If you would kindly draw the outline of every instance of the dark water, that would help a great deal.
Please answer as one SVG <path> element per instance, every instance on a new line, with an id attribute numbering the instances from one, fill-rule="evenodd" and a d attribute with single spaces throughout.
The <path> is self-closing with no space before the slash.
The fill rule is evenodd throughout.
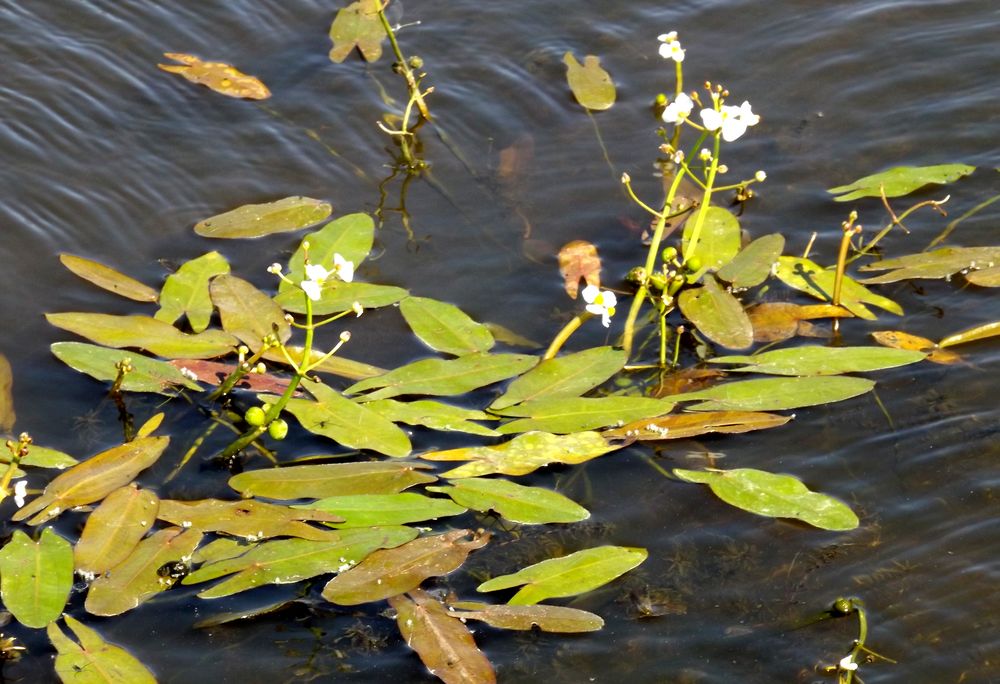
<path id="1" fill-rule="evenodd" d="M 413 238 L 390 210 L 378 238 L 381 257 L 363 267 L 364 277 L 454 302 L 478 319 L 498 322 L 536 340 L 551 339 L 568 307 L 551 254 L 571 238 L 598 244 L 607 276 L 626 272 L 643 254 L 633 225 L 646 219 L 621 193 L 616 177 L 628 170 L 641 193 L 656 201 L 654 124 L 647 106 L 656 92 L 672 89 L 672 69 L 656 55 L 656 34 L 676 28 L 688 50 L 686 83 L 723 82 L 738 101 L 748 98 L 764 120 L 728 152 L 733 175 L 766 169 L 768 180 L 742 220 L 750 233 L 783 232 L 794 254 L 818 231 L 816 258 L 831 261 L 846 208 L 831 201 L 823 189 L 896 164 L 969 163 L 981 167 L 968 181 L 921 198 L 952 193 L 951 218 L 996 193 L 1000 11 L 991 0 L 898 2 L 550 2 L 406 2 L 403 20 L 423 22 L 399 34 L 406 51 L 423 56 L 436 89 L 431 105 L 447 138 L 423 134 L 434 183 L 414 181 L 405 199 Z M 631 450 L 555 476 L 593 515 L 591 524 L 537 532 L 474 563 L 518 565 L 600 543 L 646 546 L 651 558 L 621 582 L 572 602 L 607 618 L 605 631 L 584 637 L 477 631 L 502 681 L 771 682 L 818 681 L 813 665 L 838 661 L 856 633 L 850 620 L 791 629 L 841 594 L 861 597 L 871 612 L 869 646 L 900 662 L 864 668 L 867 682 L 1000 682 L 1000 536 L 997 523 L 997 343 L 967 346 L 966 363 L 952 368 L 927 364 L 878 375 L 878 397 L 805 410 L 788 427 L 766 434 Z M 161 258 L 179 263 L 211 249 L 222 250 L 241 274 L 259 273 L 295 245 L 295 237 L 212 244 L 191 233 L 194 221 L 239 205 L 298 194 L 330 199 L 339 213 L 375 210 L 391 158 L 375 122 L 386 108 L 378 89 L 403 94 L 386 61 L 368 67 L 355 57 L 338 66 L 327 59 L 333 3 L 255 0 L 162 3 L 52 0 L 0 1 L 0 230 L 1 349 L 14 366 L 18 426 L 45 444 L 84 456 L 119 438 L 113 406 L 101 401 L 101 387 L 57 364 L 46 347 L 66 337 L 44 323 L 41 312 L 83 310 L 123 313 L 140 309 L 81 284 L 55 259 L 59 251 L 90 256 L 156 285 L 165 276 Z M 267 589 L 208 605 L 179 590 L 117 619 L 84 618 L 154 668 L 161 681 L 421 681 L 430 677 L 376 611 L 295 610 L 234 627 L 193 631 L 193 616 L 247 608 L 291 594 Z M 645 461 L 650 455 L 663 467 L 701 465 L 710 450 L 725 464 L 793 473 L 815 489 L 841 497 L 862 515 L 862 527 L 848 534 L 827 533 L 740 513 L 695 487 L 662 479 Z M 863 343 L 869 331 L 895 326 L 932 338 L 1000 317 L 996 298 L 987 290 L 926 281 L 888 287 L 908 317 L 845 325 L 846 343 Z M 155 68 L 165 50 L 231 62 L 265 80 L 275 95 L 263 106 L 216 96 Z M 566 52 L 599 54 L 619 86 L 616 107 L 595 116 L 613 168 L 603 159 L 592 122 L 568 96 L 560 57 Z M 420 353 L 390 313 L 350 353 L 369 362 L 389 364 Z M 9 625 L 32 653 L 3 672 L 14 682 L 51 679 L 51 652 L 43 635 Z M 946 221 L 927 212 L 908 221 L 912 234 L 885 241 L 890 254 L 917 252 L 942 230 Z M 996 207 L 960 224 L 951 245 L 997 244 Z M 207 471 L 167 492 L 173 496 L 211 496 L 226 474 Z M 499 151 L 514 145 L 523 150 L 524 168 L 511 180 L 499 176 Z M 872 228 L 885 220 L 877 201 L 860 204 L 862 224 Z M 637 604 L 650 602 L 666 615 L 640 619 Z M 386 645 L 370 653 L 359 646 L 365 632 Z M 472 597 L 472 579 L 456 577 L 451 587 Z M 387 207 L 398 205 L 400 184 L 389 182 Z M 197 418 L 189 415 L 170 428 L 196 430 Z M 597 328 L 579 344 L 599 343 Z"/>

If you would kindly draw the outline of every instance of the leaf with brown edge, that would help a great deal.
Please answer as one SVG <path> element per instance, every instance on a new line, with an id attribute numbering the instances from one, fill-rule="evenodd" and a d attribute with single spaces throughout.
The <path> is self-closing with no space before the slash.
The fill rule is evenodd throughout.
<path id="1" fill-rule="evenodd" d="M 882 346 L 898 349 L 921 351 L 927 353 L 926 360 L 937 364 L 948 365 L 960 362 L 962 357 L 957 353 L 939 348 L 932 340 L 900 331 L 877 331 L 870 334 Z"/>
<path id="2" fill-rule="evenodd" d="M 359 0 L 338 11 L 330 27 L 329 36 L 333 44 L 329 54 L 330 60 L 336 63 L 342 63 L 356 46 L 366 62 L 374 62 L 380 58 L 382 53 L 382 42 L 387 37 L 377 12 L 380 0 Z"/>
<path id="3" fill-rule="evenodd" d="M 564 281 L 564 289 L 571 298 L 576 299 L 579 291 L 579 283 L 581 279 L 588 285 L 600 287 L 600 281 L 601 261 L 596 246 L 589 242 L 582 240 L 575 240 L 563 245 L 558 254 L 558 260 L 560 273 Z"/>
<path id="4" fill-rule="evenodd" d="M 646 441 L 689 438 L 709 433 L 741 433 L 780 426 L 788 422 L 792 417 L 764 412 L 740 411 L 717 411 L 695 414 L 675 414 L 650 419 L 635 421 L 619 428 L 604 431 L 602 435 L 608 438 L 616 438 Z"/>
<path id="5" fill-rule="evenodd" d="M 144 302 L 156 302 L 158 297 L 156 290 L 112 268 L 98 262 L 86 258 L 60 252 L 59 258 L 62 264 L 73 273 L 83 279 L 103 289 L 135 301 Z"/>
<path id="6" fill-rule="evenodd" d="M 104 451 L 62 473 L 50 482 L 39 496 L 25 505 L 11 517 L 14 522 L 32 517 L 27 524 L 36 525 L 49 519 L 70 508 L 99 501 L 115 490 L 129 483 L 143 470 L 154 464 L 170 442 L 168 437 L 144 437 Z"/>
<path id="7" fill-rule="evenodd" d="M 120 488 L 109 494 L 97 509 L 89 516 L 74 550 L 75 570 L 83 574 L 100 575 L 125 559 L 155 523 L 159 500 L 152 491 L 146 489 L 140 490 L 134 483 Z"/>
<path id="8" fill-rule="evenodd" d="M 785 340 L 797 335 L 808 336 L 819 336 L 807 320 L 822 318 L 852 317 L 853 315 L 846 309 L 828 304 L 810 305 L 803 306 L 785 302 L 764 302 L 748 309 L 747 313 L 753 328 L 754 342 L 776 342 Z"/>
<path id="9" fill-rule="evenodd" d="M 530 630 L 536 627 L 545 632 L 573 633 L 589 632 L 600 630 L 604 625 L 604 621 L 600 616 L 583 610 L 567 607 L 538 604 L 526 605 L 490 604 L 471 601 L 449 602 L 451 616 L 460 620 L 472 619 L 485 622 L 496 628 L 519 630 Z"/>
<path id="10" fill-rule="evenodd" d="M 259 100 L 268 98 L 272 95 L 265 84 L 256 77 L 245 74 L 228 64 L 219 62 L 206 62 L 192 55 L 181 53 L 164 53 L 164 56 L 182 64 L 157 64 L 158 68 L 166 72 L 178 74 L 193 83 L 203 85 L 219 93 L 230 97 Z"/>
<path id="11" fill-rule="evenodd" d="M 421 590 L 415 589 L 407 596 L 399 595 L 388 598 L 390 605 L 396 612 L 396 618 L 401 634 L 409 647 L 414 650 L 432 674 L 448 684 L 490 684 L 497 680 L 491 664 L 477 646 L 471 632 L 461 620 L 455 618 L 440 602 Z"/>
<path id="12" fill-rule="evenodd" d="M 215 498 L 193 501 L 161 500 L 157 517 L 174 525 L 196 528 L 204 532 L 219 532 L 233 536 L 257 540 L 270 537 L 287 536 L 319 541 L 330 539 L 331 532 L 311 526 L 306 521 L 331 522 L 344 522 L 342 517 L 324 511 L 293 509 L 288 507 L 250 499 L 238 501 L 222 501 Z"/>
<path id="13" fill-rule="evenodd" d="M 6 356 L 0 353 L 0 432 L 10 432 L 13 428 L 16 418 L 14 407 L 12 388 L 13 382 L 12 368 Z"/>
<path id="14" fill-rule="evenodd" d="M 356 605 L 380 600 L 416 589 L 425 579 L 449 574 L 464 564 L 469 552 L 487 545 L 489 534 L 474 534 L 471 530 L 463 529 L 419 538 L 395 548 L 375 551 L 357 565 L 341 573 L 328 582 L 321 593 L 327 601 L 341 605 Z"/>

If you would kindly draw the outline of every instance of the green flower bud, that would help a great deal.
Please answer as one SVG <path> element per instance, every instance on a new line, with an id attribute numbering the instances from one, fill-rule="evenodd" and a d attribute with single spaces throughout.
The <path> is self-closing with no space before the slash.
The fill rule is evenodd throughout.
<path id="1" fill-rule="evenodd" d="M 247 424 L 253 427 L 259 427 L 263 425 L 266 417 L 265 412 L 260 406 L 253 406 L 248 409 L 244 415 L 244 419 Z"/>
<path id="2" fill-rule="evenodd" d="M 270 437 L 276 440 L 283 440 L 287 435 L 289 427 L 286 421 L 280 418 L 271 422 L 268 428 L 268 433 Z"/>
<path id="3" fill-rule="evenodd" d="M 664 262 L 667 263 L 673 262 L 678 256 L 678 251 L 674 246 L 669 246 L 662 249 L 661 256 Z"/>
<path id="4" fill-rule="evenodd" d="M 423 67 L 424 63 L 422 59 L 418 56 L 413 55 L 409 58 L 408 62 L 411 69 L 419 70 Z"/>
<path id="5" fill-rule="evenodd" d="M 686 270 L 692 273 L 699 271 L 702 267 L 702 260 L 696 256 L 692 256 L 685 261 L 684 266 Z"/>

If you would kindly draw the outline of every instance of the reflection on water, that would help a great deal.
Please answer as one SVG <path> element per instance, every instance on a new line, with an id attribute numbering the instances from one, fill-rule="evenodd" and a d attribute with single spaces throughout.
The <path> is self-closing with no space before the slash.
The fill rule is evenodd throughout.
<path id="1" fill-rule="evenodd" d="M 405 197 L 414 237 L 410 240 L 397 212 L 385 212 L 380 257 L 364 276 L 458 304 L 472 315 L 544 342 L 558 330 L 567 308 L 552 255 L 566 241 L 583 238 L 599 245 L 609 280 L 634 265 L 644 217 L 622 195 L 615 178 L 627 170 L 642 194 L 655 198 L 653 94 L 671 87 L 672 73 L 656 55 L 656 34 L 677 28 L 689 52 L 689 81 L 720 80 L 764 120 L 732 150 L 731 165 L 768 172 L 768 180 L 742 220 L 753 235 L 781 230 L 797 253 L 816 230 L 821 257 L 831 258 L 845 207 L 829 202 L 824 189 L 891 165 L 963 162 L 985 167 L 953 190 L 952 217 L 996 193 L 995 166 L 998 9 L 988 0 L 904 2 L 598 2 L 408 3 L 401 40 L 424 59 L 436 88 L 432 103 L 445 137 L 423 133 L 433 181 L 412 182 Z M 815 681 L 814 664 L 837 661 L 854 638 L 854 626 L 838 620 L 795 628 L 841 594 L 862 597 L 870 611 L 872 647 L 900 662 L 865 669 L 865 682 L 985 682 L 1000 679 L 997 580 L 995 371 L 1000 357 L 993 342 L 968 346 L 966 364 L 947 368 L 924 365 L 879 375 L 879 396 L 892 423 L 871 398 L 801 412 L 795 422 L 769 435 L 676 444 L 653 455 L 663 466 L 690 466 L 704 451 L 720 452 L 724 463 L 794 473 L 812 487 L 842 497 L 863 515 L 861 529 L 837 535 L 749 516 L 712 499 L 700 488 L 661 480 L 636 450 L 585 466 L 566 492 L 594 511 L 595 524 L 576 528 L 519 531 L 524 559 L 505 556 L 499 544 L 475 561 L 496 568 L 600 543 L 647 546 L 651 559 L 626 580 L 572 602 L 607 618 L 603 633 L 577 638 L 479 629 L 478 638 L 506 681 L 596 682 L 624 675 L 637 682 Z M 379 91 L 402 97 L 387 64 L 329 63 L 330 2 L 272 0 L 177 3 L 31 0 L 0 4 L 3 61 L 0 190 L 0 299 L 8 325 L 0 333 L 0 348 L 14 363 L 18 425 L 45 443 L 83 454 L 115 437 L 114 407 L 97 401 L 97 386 L 57 365 L 45 347 L 59 337 L 38 312 L 109 308 L 107 298 L 78 284 L 54 258 L 61 250 L 99 259 L 155 284 L 165 275 L 159 258 L 184 260 L 213 248 L 190 231 L 194 221 L 238 205 L 297 194 L 330 199 L 339 213 L 375 209 L 391 157 L 375 122 L 386 108 Z M 244 609 L 293 596 L 275 588 L 205 606 L 186 590 L 100 626 L 107 638 L 128 645 L 166 681 L 259 681 L 341 677 L 355 681 L 414 680 L 420 666 L 374 609 L 354 615 L 312 601 L 240 626 L 193 631 L 188 626 L 207 612 Z M 925 281 L 888 292 L 906 308 L 905 330 L 932 338 L 1000 316 L 990 293 Z M 234 64 L 268 83 L 275 97 L 261 105 L 214 96 L 155 69 L 164 52 L 176 51 Z M 591 122 L 566 91 L 561 56 L 566 51 L 598 54 L 619 85 L 618 105 L 595 117 L 614 172 L 603 159 Z M 220 247 L 247 271 L 262 270 L 295 243 L 282 237 Z M 398 327 L 358 348 L 376 365 L 420 353 Z M 52 678 L 45 637 L 24 631 L 32 655 L 5 672 L 28 682 Z M 962 246 L 996 243 L 995 211 L 963 222 L 951 239 Z M 910 236 L 889 239 L 889 251 L 917 251 L 943 228 L 930 215 L 913 217 Z M 896 323 L 851 326 L 849 342 L 861 343 L 866 332 Z M 875 202 L 860 205 L 866 226 L 883 220 Z M 471 577 L 448 578 L 455 589 L 472 595 Z"/>

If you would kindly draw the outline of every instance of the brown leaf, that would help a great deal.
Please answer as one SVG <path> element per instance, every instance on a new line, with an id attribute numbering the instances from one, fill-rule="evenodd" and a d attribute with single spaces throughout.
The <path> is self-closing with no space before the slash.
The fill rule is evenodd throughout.
<path id="1" fill-rule="evenodd" d="M 505 186 L 517 185 L 524 178 L 533 159 L 534 151 L 533 137 L 528 133 L 522 133 L 513 143 L 499 152 L 499 158 L 496 173 L 498 181 Z"/>
<path id="2" fill-rule="evenodd" d="M 945 349 L 940 349 L 936 343 L 928 339 L 900 331 L 877 331 L 870 334 L 880 344 L 891 348 L 920 351 L 929 353 L 925 360 L 944 365 L 950 365 L 960 362 L 962 358 L 959 354 Z"/>
<path id="3" fill-rule="evenodd" d="M 13 382 L 12 369 L 10 363 L 4 355 L 0 352 L 0 432 L 10 432 L 13 428 L 16 418 L 13 401 L 12 386 Z"/>
<path id="4" fill-rule="evenodd" d="M 389 603 L 396 612 L 399 629 L 408 646 L 416 652 L 432 674 L 448 684 L 489 684 L 496 681 L 495 671 L 489 661 L 478 648 L 470 631 L 462 621 L 454 618 L 442 604 L 421 590 L 416 589 L 407 596 L 400 595 L 389 598 Z"/>
<path id="5" fill-rule="evenodd" d="M 182 371 L 186 370 L 197 377 L 197 381 L 215 386 L 219 385 L 237 368 L 236 364 L 190 359 L 172 359 L 167 362 Z M 289 383 L 289 379 L 266 373 L 262 375 L 254 373 L 248 373 L 237 383 L 236 388 L 246 389 L 261 393 L 283 394 Z M 304 396 L 303 392 L 297 391 L 295 396 Z"/>
<path id="6" fill-rule="evenodd" d="M 802 322 L 809 319 L 835 317 L 852 317 L 851 313 L 843 308 L 826 304 L 802 306 L 785 302 L 765 302 L 746 310 L 754 330 L 754 342 L 774 342 L 786 340 L 797 335 L 818 336 L 815 327 Z"/>
<path id="7" fill-rule="evenodd" d="M 224 501 L 213 498 L 195 501 L 162 500 L 157 515 L 159 519 L 184 527 L 193 527 L 205 532 L 221 532 L 233 536 L 257 539 L 281 536 L 288 536 L 317 541 L 329 540 L 332 532 L 313 527 L 304 521 L 343 522 L 343 518 L 320 510 L 298 509 L 254 500 Z"/>
<path id="8" fill-rule="evenodd" d="M 576 240 L 566 244 L 560 249 L 558 257 L 560 272 L 564 280 L 565 289 L 571 298 L 576 299 L 578 295 L 579 282 L 582 278 L 587 285 L 600 286 L 600 278 L 601 262 L 596 248 L 593 244 L 583 240 Z"/>
<path id="9" fill-rule="evenodd" d="M 708 433 L 740 433 L 780 426 L 788 422 L 792 417 L 762 412 L 734 411 L 718 411 L 699 413 L 675 414 L 636 421 L 614 429 L 602 432 L 602 436 L 610 438 L 649 440 L 684 439 Z"/>
<path id="10" fill-rule="evenodd" d="M 538 604 L 530 605 L 487 604 L 479 602 L 449 602 L 452 617 L 462 620 L 471 619 L 483 621 L 497 628 L 520 630 L 530 630 L 536 627 L 543 631 L 567 633 L 589 632 L 601 629 L 605 623 L 601 617 L 586 611 L 569 607 Z M 453 609 L 461 609 L 459 613 Z"/>
<path id="11" fill-rule="evenodd" d="M 656 398 L 700 390 L 712 385 L 727 376 L 723 371 L 712 369 L 686 368 L 662 376 L 658 385 L 653 393 L 653 397 Z"/>
<path id="12" fill-rule="evenodd" d="M 165 57 L 182 63 L 183 65 L 163 64 L 156 65 L 162 70 L 180 75 L 194 83 L 204 85 L 217 92 L 230 97 L 259 100 L 268 98 L 272 95 L 265 84 L 255 77 L 242 73 L 232 66 L 221 62 L 205 62 L 189 54 L 177 53 L 164 53 Z"/>

